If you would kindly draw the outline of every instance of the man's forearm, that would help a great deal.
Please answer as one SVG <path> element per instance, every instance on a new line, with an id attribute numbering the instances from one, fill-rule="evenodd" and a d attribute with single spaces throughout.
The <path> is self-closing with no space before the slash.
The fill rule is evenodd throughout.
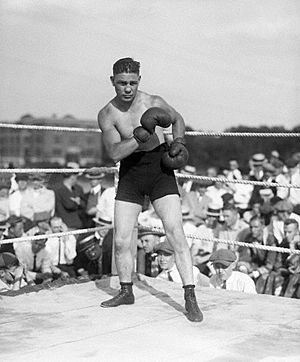
<path id="1" fill-rule="evenodd" d="M 179 137 L 184 137 L 185 133 L 185 124 L 183 118 L 179 115 L 178 115 L 175 121 L 172 125 L 172 129 L 173 139 L 175 139 Z"/>
<path id="2" fill-rule="evenodd" d="M 136 140 L 132 137 L 132 138 L 124 140 L 111 146 L 110 150 L 109 151 L 109 155 L 115 163 L 119 162 L 119 161 L 133 153 L 138 147 L 138 144 Z"/>

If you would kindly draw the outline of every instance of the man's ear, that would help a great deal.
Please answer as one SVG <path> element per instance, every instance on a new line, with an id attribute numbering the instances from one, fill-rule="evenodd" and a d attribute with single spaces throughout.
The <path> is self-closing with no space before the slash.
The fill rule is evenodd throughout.
<path id="1" fill-rule="evenodd" d="M 110 76 L 110 80 L 113 86 L 114 86 L 114 76 Z"/>

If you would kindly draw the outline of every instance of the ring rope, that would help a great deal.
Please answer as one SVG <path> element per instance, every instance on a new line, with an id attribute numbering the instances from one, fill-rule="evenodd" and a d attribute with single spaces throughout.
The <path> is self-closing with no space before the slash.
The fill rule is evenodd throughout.
<path id="1" fill-rule="evenodd" d="M 230 240 L 225 239 L 211 238 L 205 238 L 198 236 L 190 234 L 186 234 L 186 237 L 199 240 L 203 240 L 216 243 L 223 243 L 231 245 L 241 246 L 256 249 L 260 249 L 264 250 L 277 252 L 282 253 L 295 254 L 300 255 L 300 250 L 294 250 L 286 248 L 280 247 L 271 246 L 263 245 L 258 245 L 249 243 Z M 23 237 L 8 239 L 1 240 L 0 244 L 19 243 L 28 241 L 41 240 L 47 238 L 52 238 L 62 236 L 83 234 L 89 232 L 95 232 L 101 230 L 107 229 L 111 229 L 113 226 L 100 226 L 102 227 L 89 228 L 63 232 L 57 233 Z M 145 229 L 151 231 L 157 231 L 161 233 L 165 233 L 163 229 L 156 227 L 152 227 L 144 225 L 139 225 L 138 229 L 139 228 Z"/>
<path id="2" fill-rule="evenodd" d="M 190 175 L 178 173 L 175 173 L 175 177 L 183 179 L 200 180 L 227 183 L 247 184 L 268 187 L 298 188 L 300 188 L 300 185 L 296 184 L 283 184 L 272 182 L 259 181 L 243 180 L 230 180 L 224 177 L 219 178 L 217 177 L 212 177 L 196 175 Z M 80 168 L 76 169 L 64 168 L 35 168 L 27 169 L 19 168 L 11 169 L 1 168 L 0 173 L 6 174 L 23 173 L 47 173 L 45 174 L 54 173 L 58 174 L 61 173 L 68 173 L 72 174 L 77 173 L 88 173 L 92 169 Z M 116 167 L 97 167 L 97 173 L 105 172 L 110 173 L 116 173 L 119 169 Z"/>
<path id="3" fill-rule="evenodd" d="M 188 131 L 184 134 L 187 136 L 201 136 L 224 137 L 300 137 L 300 133 L 290 132 L 265 132 L 267 133 L 259 132 L 216 132 L 208 131 L 210 132 L 196 131 Z M 13 129 L 19 129 L 38 130 L 63 132 L 61 131 L 70 132 L 80 132 L 101 133 L 101 130 L 97 128 L 68 127 L 56 126 L 27 125 L 0 123 L 0 128 Z M 164 134 L 173 134 L 169 131 L 165 131 Z"/>
<path id="4" fill-rule="evenodd" d="M 63 236 L 74 235 L 78 235 L 90 232 L 94 232 L 105 229 L 110 229 L 113 227 L 111 226 L 100 226 L 98 227 L 82 229 L 75 230 L 57 233 L 55 233 L 31 236 L 17 237 L 19 238 L 4 239 L 0 241 L 0 245 L 4 244 L 15 243 L 19 243 L 29 241 L 39 240 Z"/>

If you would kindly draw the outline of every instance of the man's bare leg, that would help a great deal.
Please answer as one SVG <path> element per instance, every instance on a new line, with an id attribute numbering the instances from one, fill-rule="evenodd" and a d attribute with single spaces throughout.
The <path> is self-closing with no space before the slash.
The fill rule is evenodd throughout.
<path id="1" fill-rule="evenodd" d="M 174 250 L 176 265 L 180 274 L 185 292 L 185 299 L 186 303 L 185 306 L 188 313 L 187 316 L 190 320 L 199 322 L 204 318 L 198 306 L 194 292 L 194 283 L 192 267 L 192 260 L 191 255 L 184 233 L 182 225 L 182 215 L 180 199 L 178 195 L 168 195 L 154 201 L 153 204 L 156 212 L 162 221 L 165 229 L 167 240 L 172 246 Z"/>
<path id="2" fill-rule="evenodd" d="M 132 237 L 134 226 L 136 225 L 137 217 L 143 207 L 138 204 L 131 203 L 117 200 L 116 199 L 114 217 L 114 229 L 115 257 L 116 265 L 121 286 L 121 290 L 117 296 L 100 304 L 103 307 L 114 307 L 123 304 L 134 304 L 134 297 L 132 291 L 132 275 L 134 262 L 131 247 Z"/>

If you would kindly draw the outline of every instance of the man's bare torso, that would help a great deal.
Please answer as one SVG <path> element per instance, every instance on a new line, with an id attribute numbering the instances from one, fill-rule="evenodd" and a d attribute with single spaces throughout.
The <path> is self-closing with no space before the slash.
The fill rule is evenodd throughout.
<path id="1" fill-rule="evenodd" d="M 121 138 L 121 140 L 128 139 L 133 137 L 133 132 L 134 128 L 140 126 L 140 120 L 143 113 L 148 109 L 152 107 L 164 107 L 163 102 L 160 97 L 155 96 L 139 91 L 138 91 L 136 96 L 134 100 L 128 109 L 124 111 L 117 106 L 115 102 L 115 98 L 110 101 L 99 113 L 99 126 L 102 131 L 108 127 L 112 127 L 117 131 Z M 155 132 L 157 136 L 155 142 L 156 146 L 160 144 L 165 142 L 162 128 L 156 126 Z M 152 146 L 154 141 L 152 138 Z"/>

